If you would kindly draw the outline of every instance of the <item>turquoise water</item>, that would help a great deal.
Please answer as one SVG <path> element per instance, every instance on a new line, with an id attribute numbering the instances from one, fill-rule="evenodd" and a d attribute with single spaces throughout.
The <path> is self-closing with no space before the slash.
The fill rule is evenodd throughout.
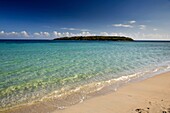
<path id="1" fill-rule="evenodd" d="M 162 72 L 166 71 L 170 69 L 170 42 L 112 42 L 106 41 L 102 42 L 98 41 L 0 41 L 0 108 L 12 107 L 13 106 L 32 102 L 47 97 L 51 97 L 51 95 L 59 98 L 64 94 L 74 94 L 74 92 L 78 92 L 87 91 L 88 93 L 97 91 L 118 81 L 129 81 L 130 79 L 153 74 L 153 73 Z M 68 91 L 72 91 L 71 93 Z"/>

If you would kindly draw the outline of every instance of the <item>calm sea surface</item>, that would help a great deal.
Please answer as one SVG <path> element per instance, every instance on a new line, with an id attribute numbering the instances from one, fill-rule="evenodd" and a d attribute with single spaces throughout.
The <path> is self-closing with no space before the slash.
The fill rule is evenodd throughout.
<path id="1" fill-rule="evenodd" d="M 107 86 L 113 85 L 115 83 L 124 81 L 126 82 L 132 79 L 137 78 L 144 76 L 148 76 L 157 73 L 164 72 L 170 70 L 170 42 L 125 42 L 93 41 L 2 41 L 1 39 L 0 44 L 0 107 L 1 109 L 18 105 L 23 104 L 30 103 L 35 101 L 46 100 L 46 98 L 62 98 L 62 96 L 78 94 L 79 100 L 80 101 L 85 98 L 85 96 L 89 94 L 100 90 Z"/>

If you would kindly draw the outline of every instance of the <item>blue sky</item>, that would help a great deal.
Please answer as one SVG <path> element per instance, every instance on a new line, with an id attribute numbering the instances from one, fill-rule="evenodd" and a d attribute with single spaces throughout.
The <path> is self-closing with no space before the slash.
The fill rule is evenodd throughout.
<path id="1" fill-rule="evenodd" d="M 38 38 L 47 39 L 51 39 L 57 37 L 67 36 L 88 35 L 120 35 L 133 37 L 135 39 L 161 39 L 170 40 L 170 32 L 169 34 L 170 26 L 170 0 L 26 0 L 4 0 L 0 2 L 0 38 L 13 38 L 40 39 Z"/>

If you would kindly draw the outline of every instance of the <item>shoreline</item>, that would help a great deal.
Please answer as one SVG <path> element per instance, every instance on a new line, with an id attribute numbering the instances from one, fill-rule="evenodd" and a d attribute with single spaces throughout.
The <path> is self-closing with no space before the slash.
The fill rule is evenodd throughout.
<path id="1" fill-rule="evenodd" d="M 154 78 L 158 79 L 158 81 L 163 77 L 157 77 L 159 76 L 163 76 L 167 74 L 170 75 L 170 71 L 165 71 L 165 72 L 160 74 L 159 72 L 149 76 L 144 76 L 128 81 L 128 79 L 127 78 L 127 83 L 122 84 L 119 84 L 120 86 L 113 90 L 113 87 L 111 86 L 107 86 L 99 92 L 93 94 L 88 98 L 84 99 L 80 99 L 80 102 L 78 102 L 72 105 L 66 106 L 58 106 L 58 108 L 56 108 L 58 101 L 62 101 L 61 102 L 63 101 L 59 99 L 60 100 L 55 99 L 51 102 L 53 103 L 48 103 L 51 101 L 49 101 L 37 103 L 30 105 L 26 105 L 14 108 L 14 109 L 5 110 L 4 112 L 7 113 L 11 112 L 16 113 L 20 112 L 23 113 L 27 112 L 32 113 L 40 111 L 43 113 L 49 112 L 56 113 L 74 113 L 78 110 L 78 113 L 87 113 L 88 107 L 86 109 L 86 104 L 90 104 L 98 106 L 98 101 L 112 100 L 114 103 L 114 101 L 117 103 L 122 103 L 122 105 L 120 104 L 119 106 L 124 106 L 123 101 L 121 99 L 124 98 L 125 100 L 124 101 L 129 101 L 128 98 L 131 97 L 131 94 L 128 94 L 132 92 L 134 93 L 132 94 L 138 95 L 136 91 L 135 94 L 132 90 L 132 89 L 135 85 L 135 89 L 138 89 L 138 84 L 145 84 L 146 81 L 150 80 L 152 84 L 152 82 Z M 92 108 L 94 111 L 91 113 L 96 113 L 97 108 L 94 107 L 94 109 Z M 116 106 L 111 104 L 107 107 L 110 109 L 112 109 L 108 107 Z M 126 90 L 127 91 L 123 91 L 124 95 L 122 95 L 122 90 Z M 101 103 L 105 104 L 105 103 L 109 104 L 110 103 L 104 102 Z M 107 110 L 100 113 L 106 112 L 109 113 Z M 128 106 L 125 108 L 128 108 L 129 104 L 127 105 L 125 105 L 126 106 Z M 170 100 L 169 102 L 169 109 L 170 107 Z M 107 90 L 106 92 L 102 91 L 103 90 Z M 119 98 L 120 98 L 120 101 L 116 99 Z M 79 105 L 81 109 L 78 109 L 76 107 L 80 108 L 79 107 Z M 121 111 L 115 111 L 116 112 L 123 112 Z M 170 80 L 170 77 L 166 79 Z M 109 89 L 109 87 L 111 87 L 112 90 Z M 107 99 L 101 99 L 101 97 Z M 137 100 L 142 100 L 138 98 L 137 98 Z M 146 83 L 146 84 L 150 85 L 151 84 Z M 43 106 L 46 104 L 47 104 L 47 106 Z M 70 109 L 73 109 L 73 111 L 71 110 L 70 112 Z M 114 112 L 114 110 L 112 110 L 113 112 L 110 112 L 112 113 Z M 140 89 L 138 92 L 141 92 Z M 146 93 L 146 91 L 142 92 L 145 93 Z M 109 96 L 112 95 L 113 95 L 113 97 Z M 83 108 L 84 109 L 83 111 L 81 110 Z M 168 94 L 170 95 L 170 91 Z M 130 107 L 132 103 L 130 103 Z M 130 85 L 130 88 L 126 88 L 129 87 Z M 50 106 L 49 105 L 49 104 L 52 104 Z M 110 79 L 109 82 L 111 82 Z M 99 107 L 102 108 L 102 106 Z M 121 110 L 122 107 L 120 107 Z M 106 83 L 108 82 L 107 80 Z M 75 97 L 78 98 L 80 97 Z M 46 107 L 48 108 L 43 108 Z M 146 86 L 148 85 L 144 85 Z M 137 102 L 136 104 L 138 104 Z M 85 107 L 84 105 L 85 103 Z M 105 106 L 104 104 L 103 106 Z M 75 109 L 76 111 L 74 111 Z M 135 111 L 134 113 L 136 113 Z M 141 113 L 143 113 L 142 111 Z M 85 109 L 85 112 L 84 111 Z"/>
<path id="2" fill-rule="evenodd" d="M 87 87 L 93 86 L 96 91 L 96 92 L 88 94 L 84 88 L 83 87 L 83 86 L 78 87 L 69 91 L 68 94 L 80 90 L 84 92 L 84 90 L 87 94 L 85 97 L 85 95 L 80 94 L 79 96 L 78 92 L 75 92 L 75 95 L 69 96 L 68 97 L 63 95 L 65 97 L 59 98 L 55 98 L 56 96 L 55 97 L 56 94 L 51 93 L 51 96 L 44 97 L 40 100 L 34 101 L 36 102 L 20 105 L 15 107 L 15 106 L 11 109 L 4 110 L 0 111 L 0 113 L 2 112 L 5 113 L 12 113 L 10 112 L 16 113 L 20 112 L 21 113 L 34 113 L 38 112 L 47 113 L 47 112 L 52 113 L 67 113 L 67 112 L 71 113 L 75 113 L 75 111 L 71 112 L 67 110 L 72 109 L 76 106 L 81 107 L 86 110 L 85 105 L 83 108 L 82 104 L 87 103 L 87 104 L 92 101 L 93 105 L 98 104 L 98 100 L 95 99 L 103 100 L 99 97 L 104 97 L 109 100 L 117 100 L 114 102 L 119 102 L 117 99 L 117 98 L 121 98 L 120 99 L 120 103 L 122 102 L 121 99 L 126 97 L 132 97 L 129 95 L 119 95 L 119 93 L 122 93 L 121 89 L 123 89 L 127 90 L 122 92 L 127 94 L 132 92 L 136 95 L 138 95 L 136 92 L 134 93 L 131 88 L 131 87 L 126 89 L 126 87 L 133 86 L 137 87 L 134 89 L 138 89 L 138 84 L 145 84 L 145 82 L 151 79 L 151 83 L 152 83 L 152 79 L 156 78 L 158 79 L 157 75 L 158 76 L 164 76 L 164 74 L 168 74 L 170 77 L 170 72 L 170 71 L 167 70 L 163 72 L 159 71 L 156 69 L 153 70 L 157 70 L 158 71 L 153 71 L 153 73 L 145 73 L 145 74 L 137 73 L 127 76 L 123 76 L 119 78 L 113 79 L 106 81 L 99 82 L 88 84 L 89 86 Z M 86 113 L 87 111 L 86 112 L 82 112 L 81 108 L 79 112 L 78 110 L 78 113 Z M 75 99 L 79 99 L 75 101 L 76 102 L 72 101 L 72 97 Z M 112 94 L 115 96 L 113 97 L 106 97 L 110 95 Z M 69 103 L 73 103 L 72 102 L 74 103 L 69 105 L 64 105 L 69 102 Z M 106 112 L 110 113 L 108 111 L 104 111 L 100 113 Z M 169 109 L 170 107 L 170 100 L 169 102 Z M 120 112 L 122 113 L 122 111 L 117 111 L 115 112 Z M 146 93 L 146 91 L 145 91 L 141 93 Z M 95 111 L 91 113 L 97 113 Z M 168 80 L 170 80 L 170 78 L 169 76 Z M 102 86 L 105 84 L 105 87 Z M 104 103 L 108 103 L 106 102 L 101 102 Z M 93 99 L 94 100 L 96 101 L 93 102 Z M 161 79 L 162 77 L 158 78 Z M 112 106 L 112 103 L 111 105 L 108 106 Z M 147 87 L 147 85 L 144 86 Z M 140 100 L 138 97 L 137 100 L 139 99 Z M 170 96 L 170 91 L 169 94 Z M 122 106 L 121 104 L 119 105 Z M 100 108 L 102 107 L 101 105 Z"/>
<path id="3" fill-rule="evenodd" d="M 170 88 L 169 90 L 170 84 L 170 72 L 164 72 L 166 73 L 159 74 L 150 78 L 146 79 L 142 81 L 130 83 L 120 88 L 115 92 L 111 92 L 111 93 L 99 96 L 86 100 L 85 102 L 74 105 L 62 110 L 57 110 L 52 113 L 88 113 L 86 112 L 95 113 L 158 113 L 170 113 Z"/>

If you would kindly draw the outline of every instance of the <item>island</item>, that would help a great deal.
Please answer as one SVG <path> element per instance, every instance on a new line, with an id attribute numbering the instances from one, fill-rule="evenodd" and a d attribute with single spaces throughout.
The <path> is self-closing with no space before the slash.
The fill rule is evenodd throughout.
<path id="1" fill-rule="evenodd" d="M 54 40 L 93 40 L 96 41 L 94 40 L 101 41 L 135 41 L 133 39 L 129 37 L 119 36 L 75 36 L 71 37 L 66 37 L 54 38 Z"/>

